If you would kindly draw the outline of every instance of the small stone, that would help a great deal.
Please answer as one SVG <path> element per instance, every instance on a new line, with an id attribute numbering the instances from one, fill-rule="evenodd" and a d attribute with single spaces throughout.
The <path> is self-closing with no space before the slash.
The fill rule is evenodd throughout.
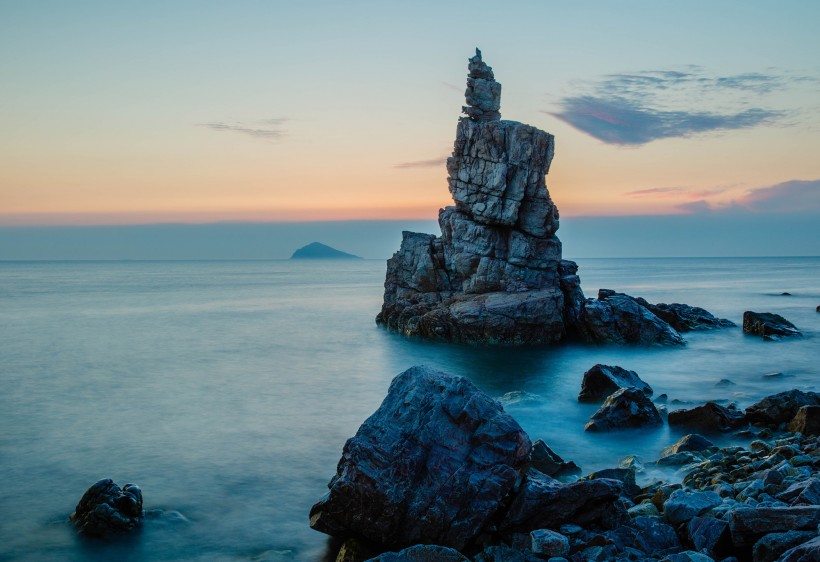
<path id="1" fill-rule="evenodd" d="M 781 316 L 773 313 L 760 313 L 749 311 L 745 311 L 743 317 L 743 332 L 752 335 L 760 336 L 768 340 L 777 340 L 783 337 L 790 337 L 802 335 L 800 331 L 790 322 Z"/>

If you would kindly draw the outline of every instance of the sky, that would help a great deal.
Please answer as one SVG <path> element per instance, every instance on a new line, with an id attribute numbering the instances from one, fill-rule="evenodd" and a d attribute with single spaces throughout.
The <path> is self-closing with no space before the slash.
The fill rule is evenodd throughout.
<path id="1" fill-rule="evenodd" d="M 141 1 L 0 1 L 0 228 L 203 223 L 435 220 L 439 208 L 450 204 L 444 161 L 450 153 L 463 100 L 467 58 L 479 47 L 502 85 L 501 118 L 525 122 L 555 134 L 557 151 L 546 183 L 564 218 L 683 216 L 717 230 L 728 224 L 809 224 L 820 217 L 820 40 L 820 3 L 800 1 L 586 2 L 529 1 L 415 2 Z M 793 232 L 793 241 L 819 234 L 809 226 Z M 745 236 L 737 234 L 737 254 L 743 254 Z"/>

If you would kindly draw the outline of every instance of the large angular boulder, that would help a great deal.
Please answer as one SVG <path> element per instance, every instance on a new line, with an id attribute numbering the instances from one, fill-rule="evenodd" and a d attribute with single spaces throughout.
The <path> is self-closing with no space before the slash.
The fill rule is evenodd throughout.
<path id="1" fill-rule="evenodd" d="M 804 562 L 820 560 L 820 536 L 806 542 L 783 553 L 778 562 Z"/>
<path id="2" fill-rule="evenodd" d="M 691 429 L 696 429 L 706 431 L 727 431 L 741 427 L 746 424 L 746 418 L 743 412 L 735 409 L 724 407 L 714 402 L 707 402 L 706 404 L 690 409 L 681 409 L 670 412 L 667 420 L 670 426 L 681 426 Z"/>
<path id="3" fill-rule="evenodd" d="M 643 391 L 633 387 L 620 389 L 606 399 L 602 406 L 593 415 L 585 426 L 585 431 L 604 432 L 628 428 L 661 426 L 663 422 L 657 409 Z"/>
<path id="4" fill-rule="evenodd" d="M 746 409 L 746 418 L 751 422 L 757 422 L 767 425 L 775 425 L 791 421 L 796 415 L 802 406 L 815 406 L 820 405 L 820 394 L 815 392 L 805 392 L 795 389 L 768 396 Z"/>
<path id="5" fill-rule="evenodd" d="M 678 346 L 685 345 L 685 341 L 675 329 L 633 298 L 624 294 L 601 291 L 598 299 L 587 299 L 581 311 L 581 323 L 586 339 L 598 343 L 620 343 L 646 345 L 657 345 Z"/>
<path id="6" fill-rule="evenodd" d="M 581 473 L 581 469 L 577 464 L 572 461 L 565 461 L 556 453 L 542 440 L 538 439 L 533 444 L 530 456 L 530 465 L 537 470 L 546 475 L 557 478 L 579 474 Z"/>
<path id="7" fill-rule="evenodd" d="M 531 468 L 526 473 L 520 489 L 512 499 L 505 517 L 499 524 L 499 528 L 507 532 L 528 532 L 542 528 L 555 529 L 565 524 L 574 524 L 584 526 L 593 525 L 605 528 L 614 528 L 628 521 L 629 517 L 619 498 L 622 491 L 622 483 L 609 479 L 581 480 L 568 484 L 564 484 Z"/>
<path id="8" fill-rule="evenodd" d="M 414 367 L 395 377 L 383 404 L 362 425 L 355 436 L 346 443 L 336 474 L 329 484 L 330 491 L 310 510 L 311 528 L 336 536 L 359 536 L 385 545 L 403 547 L 415 544 L 435 544 L 462 549 L 484 530 L 504 505 L 519 476 L 518 470 L 528 459 L 531 446 L 528 436 L 497 402 L 479 390 L 465 378 L 450 376 L 425 367 Z"/>
<path id="9" fill-rule="evenodd" d="M 766 534 L 796 530 L 816 530 L 820 522 L 820 506 L 793 506 L 789 507 L 759 507 L 753 508 L 739 507 L 730 511 L 728 521 L 733 544 L 737 547 L 751 547 Z"/>
<path id="10" fill-rule="evenodd" d="M 743 332 L 752 335 L 756 335 L 768 340 L 777 340 L 783 337 L 800 336 L 801 332 L 790 322 L 778 314 L 770 313 L 761 313 L 750 311 L 746 311 L 743 315 Z"/>
<path id="11" fill-rule="evenodd" d="M 734 327 L 735 323 L 729 320 L 716 317 L 709 312 L 702 308 L 679 303 L 669 303 L 671 304 L 659 303 L 654 305 L 647 303 L 646 305 L 654 314 L 668 323 L 679 332 L 685 332 L 699 330 L 708 330 L 727 327 Z"/>
<path id="12" fill-rule="evenodd" d="M 711 441 L 699 434 L 687 434 L 679 439 L 676 443 L 663 449 L 661 453 L 661 457 L 672 455 L 683 452 L 700 452 L 715 446 Z"/>
<path id="13" fill-rule="evenodd" d="M 86 534 L 105 538 L 140 527 L 144 519 L 142 491 L 136 484 L 126 484 L 121 488 L 110 479 L 102 479 L 90 487 L 81 498 L 70 518 L 79 532 Z"/>
<path id="14" fill-rule="evenodd" d="M 709 491 L 704 492 L 698 491 L 689 491 L 681 489 L 674 491 L 663 505 L 664 518 L 670 523 L 674 525 L 681 523 L 687 522 L 696 516 L 699 516 L 722 503 L 722 499 L 717 493 Z"/>
<path id="15" fill-rule="evenodd" d="M 617 366 L 597 364 L 584 373 L 580 392 L 578 396 L 578 402 L 589 402 L 602 401 L 620 388 L 634 387 L 639 389 L 649 396 L 653 394 L 651 387 L 641 379 L 635 371 L 630 371 Z"/>
<path id="16" fill-rule="evenodd" d="M 383 553 L 373 558 L 368 559 L 366 562 L 468 562 L 470 560 L 454 549 L 435 545 L 416 545 L 397 552 L 389 552 Z"/>
<path id="17" fill-rule="evenodd" d="M 803 544 L 817 536 L 816 531 L 786 531 L 788 532 L 770 533 L 762 537 L 753 547 L 753 562 L 775 562 L 787 551 L 798 546 Z"/>

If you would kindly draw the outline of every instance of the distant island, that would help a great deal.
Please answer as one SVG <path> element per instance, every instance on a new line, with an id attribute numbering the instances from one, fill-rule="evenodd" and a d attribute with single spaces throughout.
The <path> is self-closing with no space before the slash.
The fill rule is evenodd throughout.
<path id="1" fill-rule="evenodd" d="M 296 250 L 292 255 L 290 259 L 362 259 L 361 257 L 338 250 L 324 244 L 317 242 L 313 242 L 305 246 Z"/>

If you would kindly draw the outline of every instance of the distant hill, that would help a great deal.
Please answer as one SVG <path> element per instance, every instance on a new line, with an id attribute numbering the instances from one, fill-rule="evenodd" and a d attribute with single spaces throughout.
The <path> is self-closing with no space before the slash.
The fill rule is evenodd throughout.
<path id="1" fill-rule="evenodd" d="M 318 242 L 314 242 L 296 250 L 292 255 L 290 259 L 363 259 L 358 256 L 343 252 Z"/>

